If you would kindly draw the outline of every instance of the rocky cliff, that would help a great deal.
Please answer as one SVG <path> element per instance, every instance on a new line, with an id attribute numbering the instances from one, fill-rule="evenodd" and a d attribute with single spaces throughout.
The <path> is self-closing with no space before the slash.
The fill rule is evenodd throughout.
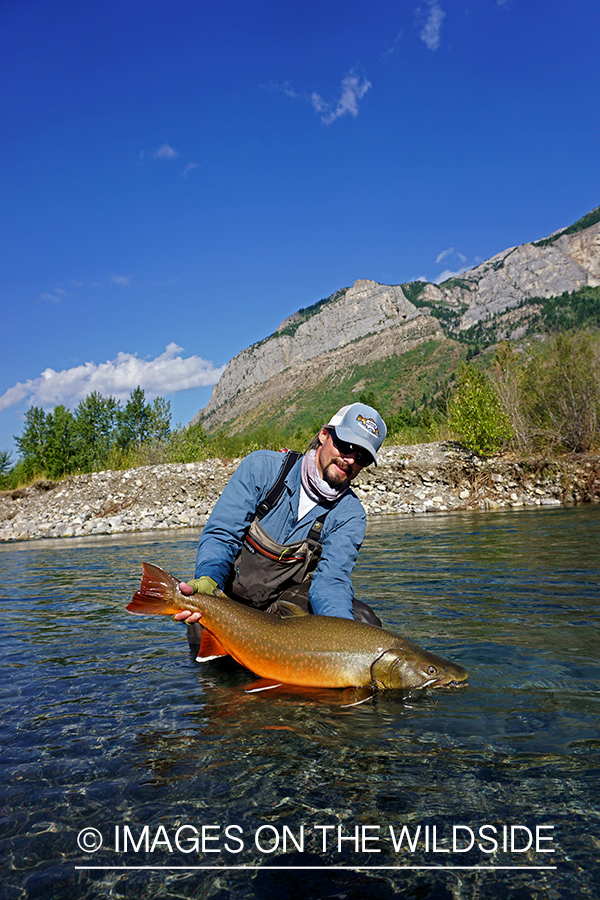
<path id="1" fill-rule="evenodd" d="M 233 430 L 242 429 L 273 412 L 284 398 L 288 408 L 308 389 L 340 377 L 358 365 L 402 355 L 424 341 L 454 340 L 483 321 L 497 321 L 501 337 L 517 338 L 526 331 L 533 312 L 525 304 L 533 298 L 545 298 L 600 285 L 600 207 L 573 226 L 540 241 L 509 248 L 476 267 L 439 285 L 419 281 L 390 287 L 363 279 L 285 320 L 270 337 L 244 350 L 229 362 L 207 406 L 193 418 L 210 431 L 229 423 Z"/>
<path id="2" fill-rule="evenodd" d="M 296 367 L 304 368 L 307 362 L 335 351 L 369 335 L 393 329 L 419 316 L 419 310 L 405 296 L 400 286 L 385 286 L 361 279 L 352 288 L 340 290 L 331 298 L 316 305 L 317 309 L 303 310 L 284 320 L 275 333 L 265 340 L 245 349 L 230 361 L 214 390 L 210 403 L 193 421 L 201 419 L 206 428 L 216 427 L 222 423 L 224 413 L 228 419 L 238 415 L 238 411 L 248 406 L 249 396 L 239 396 L 259 384 L 264 384 L 283 371 Z M 239 398 L 238 403 L 231 405 L 235 398 Z"/>
<path id="3" fill-rule="evenodd" d="M 464 329 L 481 320 L 497 316 L 531 298 L 555 296 L 584 287 L 600 286 L 600 222 L 580 232 L 558 235 L 554 240 L 549 239 L 508 249 L 469 271 L 439 287 L 430 286 L 427 295 L 433 302 L 459 303 L 465 307 L 460 319 L 459 328 Z"/>

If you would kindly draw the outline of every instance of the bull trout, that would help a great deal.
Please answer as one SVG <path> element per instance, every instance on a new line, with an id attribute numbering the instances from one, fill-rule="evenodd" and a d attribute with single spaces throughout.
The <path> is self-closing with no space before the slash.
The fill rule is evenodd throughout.
<path id="1" fill-rule="evenodd" d="M 313 615 L 281 617 L 250 608 L 228 598 L 220 592 L 214 595 L 196 594 L 187 597 L 180 592 L 177 580 L 159 567 L 144 563 L 141 587 L 126 608 L 133 614 L 174 614 L 185 609 L 201 612 L 202 638 L 198 660 L 229 655 L 240 664 L 263 678 L 290 685 L 327 688 L 368 687 L 375 689 L 437 688 L 463 686 L 469 674 L 464 668 L 420 648 L 406 639 L 384 629 L 343 618 Z"/>

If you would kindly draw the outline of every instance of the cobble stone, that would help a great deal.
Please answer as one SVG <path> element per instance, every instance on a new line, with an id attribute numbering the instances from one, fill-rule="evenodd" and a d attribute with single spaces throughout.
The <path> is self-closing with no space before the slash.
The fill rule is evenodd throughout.
<path id="1" fill-rule="evenodd" d="M 369 515 L 433 515 L 455 510 L 516 509 L 526 506 L 551 507 L 574 502 L 600 502 L 600 455 L 521 459 L 505 457 L 483 461 L 450 442 L 405 446 L 386 447 L 379 453 L 379 466 L 364 469 L 352 485 Z M 147 466 L 125 472 L 109 471 L 70 477 L 60 482 L 42 481 L 25 488 L 0 493 L 0 541 L 20 541 L 39 538 L 70 537 L 183 527 L 199 532 L 240 460 L 214 459 L 194 463 Z"/>

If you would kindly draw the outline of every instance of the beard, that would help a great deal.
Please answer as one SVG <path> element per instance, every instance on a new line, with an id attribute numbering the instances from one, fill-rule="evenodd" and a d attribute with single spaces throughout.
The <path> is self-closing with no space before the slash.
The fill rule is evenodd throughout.
<path id="1" fill-rule="evenodd" d="M 331 487 L 338 490 L 345 487 L 350 483 L 352 477 L 351 466 L 346 471 L 345 464 L 341 459 L 338 461 L 331 461 L 325 468 L 323 472 L 323 480 Z M 336 465 L 344 469 L 344 472 L 340 472 Z"/>

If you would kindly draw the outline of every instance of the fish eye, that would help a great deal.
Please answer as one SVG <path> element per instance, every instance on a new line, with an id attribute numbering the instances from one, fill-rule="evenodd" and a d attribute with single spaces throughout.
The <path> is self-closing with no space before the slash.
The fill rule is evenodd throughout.
<path id="1" fill-rule="evenodd" d="M 431 665 L 430 664 L 427 671 L 429 675 L 433 675 L 438 673 L 438 669 L 435 666 Z"/>

